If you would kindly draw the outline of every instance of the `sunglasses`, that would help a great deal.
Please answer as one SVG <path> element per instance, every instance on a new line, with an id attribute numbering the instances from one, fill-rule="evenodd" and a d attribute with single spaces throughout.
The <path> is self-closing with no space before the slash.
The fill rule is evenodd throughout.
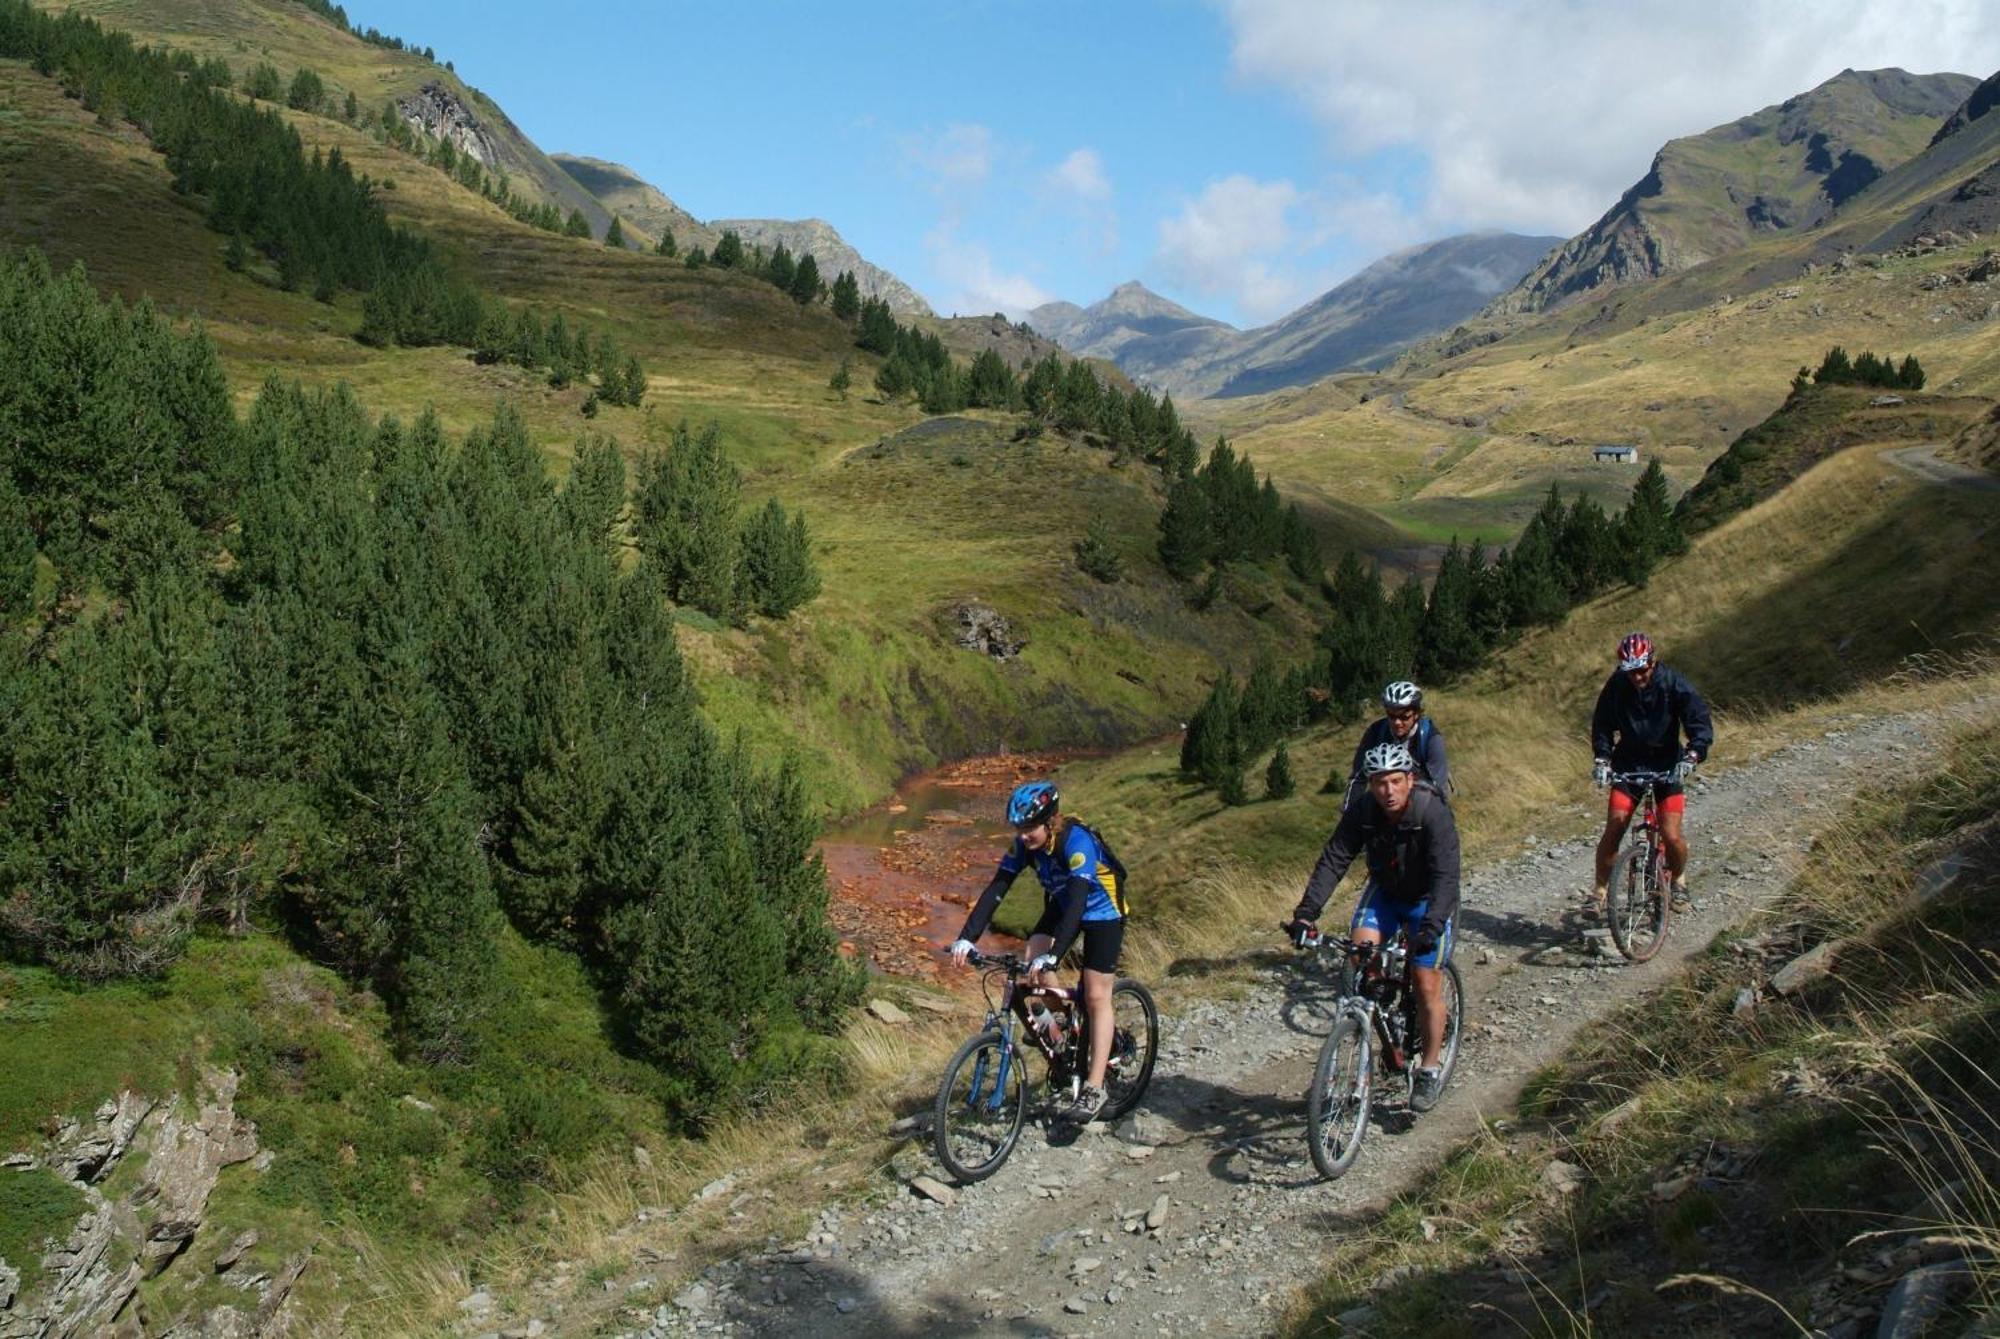
<path id="1" fill-rule="evenodd" d="M 1413 710 L 1392 710 L 1385 713 L 1388 719 L 1395 722 L 1404 723 L 1415 721 L 1421 713 Z"/>

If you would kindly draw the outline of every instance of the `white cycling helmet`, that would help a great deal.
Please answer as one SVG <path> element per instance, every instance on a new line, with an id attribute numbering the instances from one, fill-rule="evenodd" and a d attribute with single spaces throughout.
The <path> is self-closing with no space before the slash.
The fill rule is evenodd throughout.
<path id="1" fill-rule="evenodd" d="M 1385 708 L 1398 709 L 1421 708 L 1423 695 L 1420 687 L 1412 681 L 1397 681 L 1389 684 L 1382 690 L 1381 701 Z"/>
<path id="2" fill-rule="evenodd" d="M 1401 743 L 1384 743 L 1368 750 L 1364 757 L 1364 770 L 1369 777 L 1384 773 L 1395 772 L 1416 773 L 1416 764 L 1408 748 Z"/>

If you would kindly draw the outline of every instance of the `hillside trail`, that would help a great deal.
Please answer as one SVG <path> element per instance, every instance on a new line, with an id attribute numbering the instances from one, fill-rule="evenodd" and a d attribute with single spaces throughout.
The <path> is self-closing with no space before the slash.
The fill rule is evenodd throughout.
<path id="1" fill-rule="evenodd" d="M 1971 466 L 1939 459 L 1936 453 L 1942 446 L 1941 442 L 1882 450 L 1879 455 L 1905 471 L 1929 483 L 1978 491 L 2000 491 L 2000 476 Z"/>
<path id="2" fill-rule="evenodd" d="M 1250 955 L 1251 983 L 1239 999 L 1201 1001 L 1163 1017 L 1159 1067 L 1138 1113 L 1117 1126 L 1053 1141 L 1044 1125 L 1030 1124 L 1013 1158 L 992 1178 L 934 1203 L 909 1185 L 919 1173 L 945 1180 L 923 1135 L 903 1146 L 875 1203 L 826 1209 L 801 1241 L 768 1243 L 715 1264 L 626 1334 L 829 1335 L 1227 1335 L 1272 1333 L 1300 1287 L 1316 1279 L 1330 1241 L 1376 1230 L 1373 1217 L 1489 1116 L 1510 1114 L 1524 1081 L 1593 1019 L 1670 979 L 1685 958 L 1772 905 L 1815 835 L 1884 770 L 1922 768 L 1952 723 L 1991 714 L 1989 700 L 1898 715 L 1844 717 L 1820 737 L 1791 744 L 1752 765 L 1696 777 L 1688 815 L 1694 910 L 1675 916 L 1669 941 L 1650 964 L 1627 965 L 1603 939 L 1600 917 L 1583 912 L 1595 835 L 1558 841 L 1525 838 L 1524 853 L 1470 872 L 1463 889 L 1458 960 L 1466 980 L 1466 1029 L 1456 1075 L 1438 1108 L 1416 1120 L 1403 1108 L 1399 1082 L 1388 1084 L 1354 1168 L 1339 1182 L 1319 1182 L 1304 1147 L 1305 1087 L 1330 1013 L 1329 973 L 1283 946 L 1275 929 L 1291 902 L 1269 908 L 1274 950 Z M 1357 882 L 1351 874 L 1330 905 L 1351 904 Z"/>

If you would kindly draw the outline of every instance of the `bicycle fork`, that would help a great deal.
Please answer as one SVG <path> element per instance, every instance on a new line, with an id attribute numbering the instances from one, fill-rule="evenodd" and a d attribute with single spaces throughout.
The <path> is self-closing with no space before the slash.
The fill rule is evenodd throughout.
<path id="1" fill-rule="evenodd" d="M 993 1083 L 990 1093 L 981 1094 L 985 1084 L 988 1056 L 983 1050 L 977 1058 L 966 1103 L 967 1109 L 975 1109 L 984 1099 L 988 1112 L 997 1113 L 1004 1107 L 1007 1076 L 1013 1059 L 1014 1049 L 1009 1036 L 1003 1030 L 1001 1047 L 998 1061 L 993 1067 Z"/>

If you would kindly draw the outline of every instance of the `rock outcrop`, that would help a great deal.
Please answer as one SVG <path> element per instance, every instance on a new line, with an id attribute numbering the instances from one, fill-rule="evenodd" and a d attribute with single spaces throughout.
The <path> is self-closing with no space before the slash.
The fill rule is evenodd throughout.
<path id="1" fill-rule="evenodd" d="M 258 1154 L 256 1127 L 233 1109 L 239 1076 L 230 1071 L 206 1071 L 200 1094 L 157 1099 L 127 1091 L 100 1106 L 90 1121 L 66 1120 L 41 1149 L 10 1154 L 0 1176 L 42 1171 L 71 1183 L 87 1206 L 67 1235 L 40 1259 L 41 1278 L 22 1288 L 22 1262 L 0 1261 L 0 1339 L 57 1339 L 110 1332 L 126 1312 L 143 1281 L 160 1275 L 183 1256 L 202 1228 L 209 1199 L 224 1168 L 251 1160 Z M 290 1290 L 311 1257 L 303 1253 L 290 1259 L 275 1277 L 257 1274 L 246 1280 L 246 1295 L 257 1298 L 251 1311 L 227 1306 L 208 1316 L 175 1320 L 176 1332 L 250 1336 L 282 1332 Z M 106 1195 L 104 1185 L 130 1159 L 142 1168 L 129 1191 Z M 218 1273 L 233 1267 L 256 1242 L 239 1237 L 213 1264 Z"/>
<path id="2" fill-rule="evenodd" d="M 414 129 L 431 138 L 447 140 L 459 154 L 471 156 L 488 170 L 498 170 L 502 162 L 498 145 L 469 107 L 450 89 L 437 81 L 425 83 L 418 93 L 399 99 L 398 108 L 407 123 Z"/>
<path id="3" fill-rule="evenodd" d="M 990 606 L 977 601 L 967 601 L 957 605 L 952 612 L 956 630 L 956 644 L 962 648 L 977 651 L 1002 661 L 1011 660 L 1025 647 L 1027 639 L 1016 635 L 1005 617 Z"/>

